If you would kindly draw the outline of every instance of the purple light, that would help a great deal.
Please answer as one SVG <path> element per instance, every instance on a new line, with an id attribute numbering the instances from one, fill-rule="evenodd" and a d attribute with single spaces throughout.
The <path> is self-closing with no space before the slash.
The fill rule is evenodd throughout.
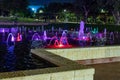
<path id="1" fill-rule="evenodd" d="M 5 31 L 3 28 L 2 32 L 4 33 Z"/>
<path id="2" fill-rule="evenodd" d="M 85 36 L 83 36 L 84 41 L 85 40 Z"/>
<path id="3" fill-rule="evenodd" d="M 12 36 L 11 39 L 12 42 L 16 41 L 15 40 L 14 36 Z"/>
<path id="4" fill-rule="evenodd" d="M 40 39 L 36 38 L 34 39 L 37 41 Z"/>

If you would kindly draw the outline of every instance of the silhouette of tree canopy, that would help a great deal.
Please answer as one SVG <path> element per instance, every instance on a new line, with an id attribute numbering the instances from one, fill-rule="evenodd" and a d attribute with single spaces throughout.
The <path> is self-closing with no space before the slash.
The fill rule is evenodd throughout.
<path id="1" fill-rule="evenodd" d="M 1 0 L 1 4 L 0 4 L 2 11 L 9 11 L 9 13 L 14 15 L 14 14 L 18 13 L 22 13 L 26 11 L 28 6 L 28 1 L 26 0 Z"/>
<path id="2" fill-rule="evenodd" d="M 62 4 L 60 3 L 53 2 L 55 3 L 51 3 L 46 7 L 46 11 L 52 13 L 57 13 L 61 11 L 62 11 Z"/>
<path id="3" fill-rule="evenodd" d="M 87 20 L 89 13 L 92 13 L 90 12 L 95 13 L 96 13 L 98 9 L 97 3 L 96 0 L 75 0 L 75 10 L 77 14 L 83 13 L 81 14 L 84 16 L 84 20 L 87 21 Z M 78 11 L 79 11 L 79 12 L 78 13 Z"/>
<path id="4" fill-rule="evenodd" d="M 114 19 L 116 23 L 116 24 L 120 24 L 120 7 L 119 3 L 120 5 L 120 0 L 97 0 L 99 4 L 99 6 L 102 6 L 100 7 L 106 10 L 113 15 Z"/>

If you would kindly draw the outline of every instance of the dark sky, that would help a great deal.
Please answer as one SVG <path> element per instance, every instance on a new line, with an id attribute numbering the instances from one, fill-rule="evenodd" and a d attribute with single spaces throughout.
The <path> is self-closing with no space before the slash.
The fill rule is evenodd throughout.
<path id="1" fill-rule="evenodd" d="M 62 2 L 60 3 L 66 2 L 70 2 L 71 3 L 75 1 L 73 0 L 29 0 L 30 4 L 33 5 L 44 5 L 45 3 L 45 5 L 51 2 Z"/>

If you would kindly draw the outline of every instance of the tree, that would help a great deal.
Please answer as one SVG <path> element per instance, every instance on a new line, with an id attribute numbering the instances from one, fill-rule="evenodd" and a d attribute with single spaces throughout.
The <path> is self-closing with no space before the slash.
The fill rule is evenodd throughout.
<path id="1" fill-rule="evenodd" d="M 76 4 L 75 9 L 76 10 L 78 10 L 79 9 L 83 15 L 84 17 L 85 22 L 87 22 L 87 19 L 90 12 L 93 12 L 99 8 L 97 8 L 97 4 L 96 0 L 75 0 L 75 6 Z"/>
<path id="2" fill-rule="evenodd" d="M 71 3 L 65 3 L 62 5 L 64 10 L 65 9 L 68 11 L 73 12 L 74 10 L 74 5 Z"/>
<path id="3" fill-rule="evenodd" d="M 101 8 L 108 10 L 107 11 L 113 15 L 114 19 L 116 24 L 119 25 L 120 23 L 120 7 L 119 3 L 120 5 L 120 0 L 97 0 L 99 4 L 100 3 L 102 3 L 98 5 L 105 6 Z"/>
<path id="4" fill-rule="evenodd" d="M 1 14 L 2 15 L 6 14 L 5 13 L 5 12 L 10 10 L 10 8 L 11 4 L 10 6 L 11 0 L 1 0 L 0 4 Z"/>
<path id="5" fill-rule="evenodd" d="M 62 11 L 62 5 L 63 4 L 59 3 L 53 2 L 55 3 L 51 3 L 45 8 L 47 8 L 46 11 L 48 11 L 50 13 L 57 13 Z"/>
<path id="6" fill-rule="evenodd" d="M 26 0 L 2 0 L 1 2 L 1 6 L 4 12 L 5 11 L 9 11 L 11 13 L 9 14 L 15 15 L 17 13 L 22 13 L 22 15 L 25 11 L 26 12 L 28 5 L 28 1 Z"/>

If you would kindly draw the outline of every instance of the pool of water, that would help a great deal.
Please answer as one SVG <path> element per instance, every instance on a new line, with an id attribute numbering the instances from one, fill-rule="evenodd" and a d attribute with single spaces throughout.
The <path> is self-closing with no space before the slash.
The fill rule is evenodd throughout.
<path id="1" fill-rule="evenodd" d="M 34 55 L 30 52 L 30 46 L 28 41 L 23 41 L 21 42 L 17 42 L 15 45 L 7 46 L 5 42 L 1 42 L 0 45 L 0 72 L 7 72 L 16 71 L 25 70 L 38 69 L 52 67 L 57 67 L 57 66 L 39 57 L 39 58 Z"/>
<path id="2" fill-rule="evenodd" d="M 65 48 L 82 47 L 100 46 L 120 45 L 120 32 L 101 32 L 85 31 L 84 34 L 80 34 L 79 31 L 80 30 L 66 30 L 60 29 L 62 28 L 56 29 L 52 28 L 51 30 L 40 29 L 40 27 L 38 27 L 35 29 L 34 27 L 30 29 L 30 28 L 22 26 L 23 27 L 16 27 L 4 28 L 0 28 L 0 72 L 14 71 L 23 70 L 36 69 L 50 67 L 55 67 L 57 66 L 41 58 L 36 58 L 30 51 L 30 49 L 39 48 Z"/>

